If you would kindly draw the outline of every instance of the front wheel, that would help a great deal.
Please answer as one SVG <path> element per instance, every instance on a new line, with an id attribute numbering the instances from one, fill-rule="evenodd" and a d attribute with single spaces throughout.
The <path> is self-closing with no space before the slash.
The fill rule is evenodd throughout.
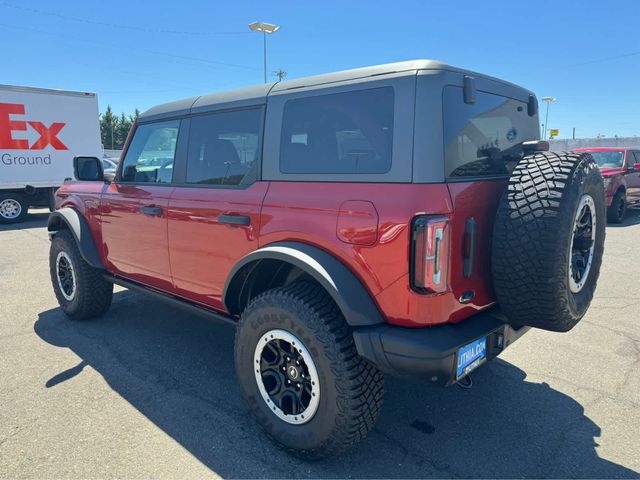
<path id="1" fill-rule="evenodd" d="M 28 209 L 28 204 L 24 195 L 13 193 L 4 193 L 0 195 L 0 223 L 8 224 L 13 223 L 17 223 L 24 220 L 27 215 Z"/>
<path id="2" fill-rule="evenodd" d="M 607 220 L 611 223 L 615 223 L 617 224 L 622 222 L 624 218 L 626 211 L 627 205 L 625 191 L 619 190 L 615 195 L 610 206 L 608 207 L 607 212 Z"/>
<path id="3" fill-rule="evenodd" d="M 254 299 L 242 314 L 235 341 L 235 361 L 237 376 L 252 413 L 269 436 L 289 451 L 307 459 L 316 459 L 338 452 L 362 440 L 377 421 L 383 402 L 383 374 L 374 366 L 357 355 L 350 330 L 337 306 L 320 286 L 308 283 L 298 283 L 290 286 L 267 291 Z"/>
<path id="4" fill-rule="evenodd" d="M 108 310 L 112 302 L 113 290 L 113 284 L 104 279 L 102 271 L 90 266 L 82 257 L 75 240 L 69 230 L 63 230 L 55 234 L 51 244 L 50 253 L 50 272 L 53 289 L 61 308 L 66 315 L 75 320 L 84 320 L 102 315 Z"/>

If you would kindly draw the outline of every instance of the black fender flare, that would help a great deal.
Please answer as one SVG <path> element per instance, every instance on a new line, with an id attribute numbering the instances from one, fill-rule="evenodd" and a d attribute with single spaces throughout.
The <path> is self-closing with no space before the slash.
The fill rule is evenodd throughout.
<path id="1" fill-rule="evenodd" d="M 242 290 L 247 276 L 240 273 L 261 260 L 279 260 L 290 264 L 300 269 L 309 275 L 325 289 L 340 309 L 349 325 L 354 327 L 375 325 L 385 323 L 384 319 L 373 299 L 361 281 L 339 260 L 328 252 L 308 244 L 297 242 L 277 242 L 263 247 L 247 255 L 238 261 L 228 276 L 224 288 L 222 298 L 228 312 L 236 315 L 241 313 L 237 294 Z"/>
<path id="2" fill-rule="evenodd" d="M 59 231 L 63 223 L 72 234 L 77 244 L 82 257 L 88 264 L 95 268 L 105 269 L 97 248 L 89 226 L 84 217 L 76 210 L 70 207 L 65 207 L 50 213 L 48 220 L 47 229 L 51 238 Z"/>

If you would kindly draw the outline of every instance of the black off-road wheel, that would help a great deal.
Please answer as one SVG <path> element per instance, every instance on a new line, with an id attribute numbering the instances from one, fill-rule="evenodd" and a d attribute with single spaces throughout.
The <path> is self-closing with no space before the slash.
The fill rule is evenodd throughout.
<path id="1" fill-rule="evenodd" d="M 242 314 L 235 341 L 235 361 L 237 376 L 251 411 L 267 434 L 278 444 L 299 457 L 310 460 L 324 457 L 343 450 L 363 439 L 376 422 L 382 408 L 384 387 L 382 372 L 357 354 L 350 329 L 337 306 L 321 287 L 312 283 L 298 283 L 270 290 L 255 298 Z"/>
<path id="2" fill-rule="evenodd" d="M 511 323 L 564 332 L 574 327 L 585 314 L 593 297 L 599 274 L 604 247 L 606 214 L 603 181 L 596 164 L 588 153 L 567 153 L 541 152 L 523 158 L 516 167 L 500 202 L 494 228 L 492 255 L 492 272 L 497 299 Z"/>
<path id="3" fill-rule="evenodd" d="M 0 193 L 0 224 L 8 224 L 21 222 L 26 218 L 29 205 L 24 195 L 17 193 Z"/>
<path id="4" fill-rule="evenodd" d="M 607 218 L 610 223 L 618 224 L 622 222 L 625 216 L 627 207 L 626 195 L 623 190 L 618 190 L 613 198 L 612 203 L 607 210 Z"/>
<path id="5" fill-rule="evenodd" d="M 63 312 L 73 320 L 85 320 L 99 316 L 105 313 L 111 305 L 113 293 L 113 284 L 104 279 L 102 270 L 92 267 L 82 258 L 75 240 L 69 230 L 63 230 L 55 234 L 51 244 L 49 261 L 51 281 L 56 297 Z"/>

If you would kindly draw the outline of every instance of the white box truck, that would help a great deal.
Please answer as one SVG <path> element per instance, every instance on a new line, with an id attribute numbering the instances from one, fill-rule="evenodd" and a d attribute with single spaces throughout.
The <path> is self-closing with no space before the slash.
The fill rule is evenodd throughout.
<path id="1" fill-rule="evenodd" d="M 29 207 L 53 207 L 53 193 L 65 180 L 73 177 L 73 157 L 79 155 L 102 157 L 97 96 L 93 93 L 66 91 L 5 85 L 0 85 L 0 223 L 14 223 L 24 219 Z"/>

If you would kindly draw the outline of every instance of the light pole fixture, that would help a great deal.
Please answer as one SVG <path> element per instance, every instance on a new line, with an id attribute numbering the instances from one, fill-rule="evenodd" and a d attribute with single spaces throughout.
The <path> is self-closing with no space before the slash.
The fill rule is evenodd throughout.
<path id="1" fill-rule="evenodd" d="M 264 61 L 264 82 L 267 83 L 267 35 L 277 32 L 281 28 L 274 24 L 263 22 L 256 22 L 251 23 L 248 25 L 251 31 L 258 31 L 263 33 L 263 39 Z"/>
<path id="2" fill-rule="evenodd" d="M 547 103 L 545 119 L 544 127 L 543 140 L 546 140 L 546 136 L 548 128 L 548 123 L 549 107 L 550 103 L 557 101 L 557 98 L 551 97 L 542 97 L 542 101 Z"/>

